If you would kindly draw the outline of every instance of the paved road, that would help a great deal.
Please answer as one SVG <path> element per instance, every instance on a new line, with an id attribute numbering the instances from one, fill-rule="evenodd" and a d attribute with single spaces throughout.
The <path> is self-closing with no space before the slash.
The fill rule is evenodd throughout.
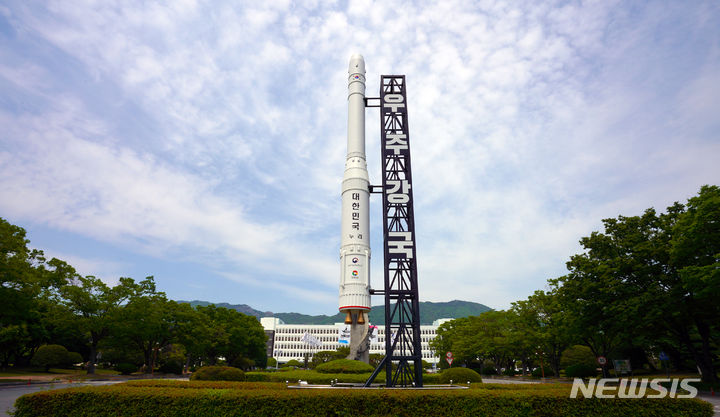
<path id="1" fill-rule="evenodd" d="M 113 384 L 124 381 L 87 381 L 83 382 L 63 383 L 31 384 L 33 385 L 10 385 L 0 386 L 0 417 L 10 416 L 9 412 L 14 410 L 13 406 L 16 399 L 22 395 L 35 392 L 62 388 L 92 385 L 104 385 Z"/>

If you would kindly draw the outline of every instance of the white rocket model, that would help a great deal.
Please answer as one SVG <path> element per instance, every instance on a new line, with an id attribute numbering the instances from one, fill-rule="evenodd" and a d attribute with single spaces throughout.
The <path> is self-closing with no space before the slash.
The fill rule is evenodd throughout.
<path id="1" fill-rule="evenodd" d="M 339 311 L 347 313 L 345 323 L 351 325 L 350 358 L 368 362 L 369 348 L 367 341 L 368 325 L 368 313 L 371 309 L 370 294 L 369 195 L 369 180 L 365 152 L 365 63 L 362 55 L 355 54 L 350 57 L 348 87 L 348 121 L 347 154 L 342 189 L 341 249 L 340 250 L 341 272 L 339 298 Z"/>

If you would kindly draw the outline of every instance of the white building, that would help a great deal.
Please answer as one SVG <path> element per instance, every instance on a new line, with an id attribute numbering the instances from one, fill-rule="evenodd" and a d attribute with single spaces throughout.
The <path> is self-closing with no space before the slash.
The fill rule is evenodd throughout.
<path id="1" fill-rule="evenodd" d="M 306 352 L 309 356 L 308 360 L 312 360 L 312 356 L 315 352 L 333 350 L 346 345 L 341 343 L 340 333 L 346 325 L 342 323 L 336 323 L 332 325 L 295 325 L 285 324 L 282 320 L 272 317 L 263 317 L 260 321 L 268 337 L 267 353 L 269 357 L 275 357 L 279 363 L 284 363 L 294 359 L 303 362 Z M 436 337 L 438 325 L 453 319 L 438 319 L 431 325 L 420 325 L 422 359 L 430 363 L 438 363 L 439 357 L 429 348 L 429 342 Z M 371 341 L 370 354 L 385 354 L 385 326 L 378 326 L 377 337 Z M 309 339 L 306 334 L 316 339 L 319 345 L 314 346 L 304 340 Z"/>

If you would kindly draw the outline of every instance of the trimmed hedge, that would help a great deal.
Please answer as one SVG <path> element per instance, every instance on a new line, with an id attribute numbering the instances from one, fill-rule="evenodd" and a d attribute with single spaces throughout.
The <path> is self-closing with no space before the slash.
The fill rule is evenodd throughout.
<path id="1" fill-rule="evenodd" d="M 46 372 L 49 371 L 50 367 L 71 368 L 73 364 L 83 362 L 82 356 L 76 352 L 70 352 L 62 345 L 53 344 L 51 345 L 45 345 L 40 347 L 32 358 L 31 363 L 34 366 L 44 367 Z"/>
<path id="2" fill-rule="evenodd" d="M 184 416 L 349 416 L 353 415 L 376 416 L 412 416 L 423 415 L 515 417 L 524 416 L 550 417 L 555 416 L 593 416 L 606 417 L 622 415 L 643 416 L 685 416 L 710 417 L 714 414 L 710 404 L 694 399 L 570 399 L 568 386 L 537 390 L 525 389 L 490 390 L 481 388 L 462 390 L 407 390 L 287 389 L 276 385 L 258 389 L 257 384 L 246 384 L 214 382 L 212 387 L 192 381 L 181 388 L 163 384 L 156 386 L 149 382 L 139 386 L 128 384 L 63 389 L 39 392 L 20 397 L 16 403 L 16 417 L 74 416 L 161 416 L 165 417 Z"/>
<path id="3" fill-rule="evenodd" d="M 370 365 L 360 361 L 345 359 L 339 359 L 316 365 L 315 371 L 323 374 L 336 373 L 349 373 L 354 374 L 373 373 L 374 368 Z"/>
<path id="4" fill-rule="evenodd" d="M 191 375 L 191 380 L 221 381 L 245 381 L 246 377 L 244 372 L 238 368 L 223 366 L 206 366 L 198 369 Z"/>
<path id="5" fill-rule="evenodd" d="M 492 366 L 486 366 L 482 368 L 481 373 L 484 375 L 497 375 L 497 370 Z"/>
<path id="6" fill-rule="evenodd" d="M 360 374 L 324 374 L 311 370 L 296 370 L 292 371 L 274 373 L 262 372 L 246 372 L 246 380 L 256 382 L 286 382 L 284 381 L 296 382 L 300 380 L 306 381 L 311 384 L 329 384 L 331 380 L 335 380 L 345 383 L 363 383 L 370 377 L 371 372 Z M 439 374 L 423 374 L 423 380 L 424 384 L 439 384 Z M 375 382 L 382 383 L 385 381 L 385 372 L 380 372 L 375 379 Z"/>
<path id="7" fill-rule="evenodd" d="M 441 371 L 439 378 L 439 382 L 443 384 L 449 384 L 451 380 L 455 383 L 478 382 L 482 382 L 481 377 L 477 372 L 471 369 L 467 368 L 457 367 L 459 368 L 451 368 Z"/>
<path id="8" fill-rule="evenodd" d="M 531 374 L 534 377 L 539 378 L 543 376 L 543 369 L 544 371 L 544 376 L 546 377 L 550 377 L 554 376 L 554 372 L 551 368 L 547 367 L 542 368 L 542 369 L 538 367 L 538 368 L 534 369 Z"/>
<path id="9" fill-rule="evenodd" d="M 115 369 L 123 375 L 129 375 L 138 370 L 138 368 L 136 365 L 129 363 L 120 363 L 115 366 Z"/>
<path id="10" fill-rule="evenodd" d="M 566 376 L 570 378 L 578 377 L 579 378 L 592 377 L 597 375 L 597 367 L 593 365 L 585 364 L 577 364 L 566 367 L 565 372 Z"/>
<path id="11" fill-rule="evenodd" d="M 166 361 L 159 367 L 159 371 L 163 373 L 170 374 L 182 375 L 184 367 L 183 363 L 177 358 L 171 358 Z"/>
<path id="12" fill-rule="evenodd" d="M 265 389 L 286 389 L 286 383 L 252 382 L 220 381 L 190 381 L 180 380 L 154 379 L 152 380 L 142 380 L 128 381 L 122 384 L 123 386 L 134 387 L 161 388 L 194 389 L 240 389 L 244 390 Z"/>

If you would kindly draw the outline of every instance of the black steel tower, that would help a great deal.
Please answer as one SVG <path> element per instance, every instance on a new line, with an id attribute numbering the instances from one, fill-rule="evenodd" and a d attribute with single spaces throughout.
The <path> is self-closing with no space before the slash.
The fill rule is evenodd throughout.
<path id="1" fill-rule="evenodd" d="M 386 387 L 422 387 L 422 360 L 414 218 L 405 75 L 381 75 L 379 107 L 381 112 L 382 179 L 384 246 L 384 290 L 370 292 L 385 295 L 385 340 L 386 356 L 365 385 L 369 386 L 381 369 L 386 368 Z M 393 362 L 398 365 L 393 372 Z"/>

